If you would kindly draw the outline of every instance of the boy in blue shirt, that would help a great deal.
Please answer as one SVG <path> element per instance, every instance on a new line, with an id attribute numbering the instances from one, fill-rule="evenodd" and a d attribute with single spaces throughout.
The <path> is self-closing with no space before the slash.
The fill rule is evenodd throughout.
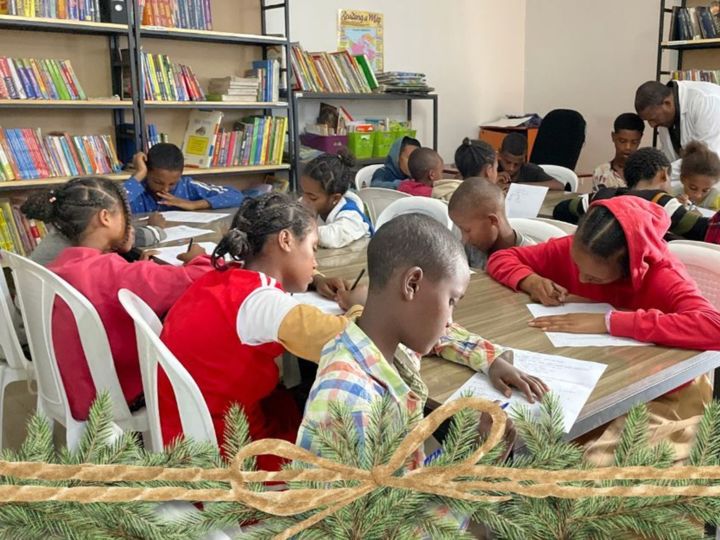
<path id="1" fill-rule="evenodd" d="M 231 187 L 215 186 L 196 181 L 188 176 L 182 176 L 184 165 L 184 157 L 179 147 L 169 143 L 161 143 L 153 146 L 146 155 L 140 151 L 133 157 L 135 172 L 134 176 L 124 182 L 128 200 L 132 213 L 143 213 L 161 210 L 200 210 L 214 208 L 238 207 L 247 196 L 256 194 L 249 192 L 244 193 Z"/>

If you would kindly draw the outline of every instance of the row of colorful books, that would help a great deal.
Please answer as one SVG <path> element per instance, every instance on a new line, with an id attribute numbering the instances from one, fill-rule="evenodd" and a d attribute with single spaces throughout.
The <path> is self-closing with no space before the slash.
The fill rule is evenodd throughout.
<path id="1" fill-rule="evenodd" d="M 96 22 L 101 22 L 101 13 L 99 4 L 99 0 L 0 0 L 0 14 L 5 14 L 28 17 L 38 17 Z"/>
<path id="2" fill-rule="evenodd" d="M 282 163 L 287 129 L 287 117 L 255 117 L 252 123 L 236 123 L 235 128 L 231 131 L 220 130 L 216 137 L 211 164 L 212 167 L 224 167 L 262 165 L 274 165 Z"/>
<path id="3" fill-rule="evenodd" d="M 167 133 L 159 132 L 155 124 L 148 124 L 146 128 L 147 130 L 147 136 L 148 146 L 151 147 L 157 144 L 161 143 L 165 143 L 169 142 L 169 137 Z"/>
<path id="4" fill-rule="evenodd" d="M 348 51 L 307 53 L 300 44 L 296 43 L 291 45 L 291 61 L 294 78 L 294 88 L 297 90 L 314 92 L 351 93 L 369 93 L 379 86 L 374 73 L 365 55 L 352 56 Z"/>
<path id="5" fill-rule="evenodd" d="M 85 100 L 87 97 L 77 77 L 69 60 L 22 58 L 12 58 L 0 56 L 0 99 L 43 99 L 66 100 Z"/>
<path id="6" fill-rule="evenodd" d="M 671 75 L 673 80 L 685 80 L 709 82 L 717 84 L 720 84 L 720 70 L 682 70 L 680 71 L 673 71 Z"/>
<path id="7" fill-rule="evenodd" d="M 672 8 L 671 22 L 669 33 L 669 41 L 681 40 L 684 41 L 690 40 L 709 39 L 714 39 L 720 37 L 720 8 L 716 1 L 707 6 L 687 7 L 676 6 Z"/>
<path id="8" fill-rule="evenodd" d="M 223 115 L 222 111 L 202 111 L 196 110 L 191 113 L 182 146 L 186 166 L 204 168 L 220 166 L 248 166 L 281 164 L 285 147 L 287 128 L 287 117 L 254 116 L 245 118 L 235 125 L 232 131 L 221 130 Z"/>
<path id="9" fill-rule="evenodd" d="M 210 0 L 139 0 L 142 17 L 142 24 L 148 26 L 158 26 L 172 28 L 207 30 L 212 30 L 212 13 Z"/>
<path id="10" fill-rule="evenodd" d="M 144 99 L 148 101 L 205 101 L 205 95 L 192 69 L 188 66 L 173 62 L 167 55 L 147 53 L 143 51 L 141 55 L 144 84 Z"/>
<path id="11" fill-rule="evenodd" d="M 109 135 L 72 136 L 66 133 L 53 133 L 43 136 L 40 129 L 29 128 L 5 129 L 0 128 L 0 181 L 5 181 L 98 174 L 108 174 L 121 171 L 121 164 Z"/>
<path id="12" fill-rule="evenodd" d="M 30 220 L 26 218 L 20 209 L 21 202 L 7 199 L 0 199 L 0 247 L 5 250 L 14 252 L 24 256 L 28 256 L 36 248 L 39 243 L 47 234 L 47 229 L 45 225 L 42 221 Z"/>

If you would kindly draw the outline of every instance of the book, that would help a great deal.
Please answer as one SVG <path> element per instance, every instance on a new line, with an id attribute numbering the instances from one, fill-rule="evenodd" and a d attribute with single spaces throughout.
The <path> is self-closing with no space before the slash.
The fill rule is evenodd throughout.
<path id="1" fill-rule="evenodd" d="M 141 61 L 144 93 L 145 101 L 205 101 L 205 95 L 201 88 L 197 79 L 190 66 L 175 63 L 166 55 L 155 55 L 141 51 Z"/>
<path id="2" fill-rule="evenodd" d="M 211 5 L 208 0 L 145 0 L 139 3 L 142 24 L 146 26 L 156 26 L 170 28 L 176 28 L 202 30 L 212 30 L 212 20 Z"/>
<path id="3" fill-rule="evenodd" d="M 2 82 L 0 86 L 0 96 L 4 99 L 32 99 L 85 100 L 87 97 L 81 85 L 69 60 L 0 57 L 0 78 Z"/>
<path id="4" fill-rule="evenodd" d="M 203 111 L 195 110 L 191 112 L 182 147 L 186 166 L 204 168 L 210 167 L 215 139 L 223 117 L 223 113 L 219 111 Z"/>
<path id="5" fill-rule="evenodd" d="M 351 93 L 369 93 L 378 88 L 379 84 L 366 58 L 362 61 L 345 51 L 307 53 L 299 43 L 292 43 L 290 56 L 292 77 L 291 82 L 294 90 L 314 92 Z M 278 65 L 276 80 L 280 78 Z"/>

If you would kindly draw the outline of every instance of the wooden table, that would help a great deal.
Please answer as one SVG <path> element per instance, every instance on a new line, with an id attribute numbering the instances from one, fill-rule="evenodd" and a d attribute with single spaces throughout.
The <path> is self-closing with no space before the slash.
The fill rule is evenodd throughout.
<path id="1" fill-rule="evenodd" d="M 538 216 L 544 218 L 553 218 L 553 210 L 556 205 L 562 201 L 576 198 L 582 195 L 581 194 L 575 193 L 570 193 L 562 191 L 548 191 L 540 210 Z"/>

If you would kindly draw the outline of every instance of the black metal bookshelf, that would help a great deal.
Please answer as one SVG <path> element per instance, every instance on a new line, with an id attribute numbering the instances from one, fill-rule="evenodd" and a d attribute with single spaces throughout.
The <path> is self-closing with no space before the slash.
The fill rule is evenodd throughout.
<path id="1" fill-rule="evenodd" d="M 438 94 L 388 93 L 332 93 L 293 91 L 290 94 L 290 114 L 294 117 L 290 122 L 299 133 L 300 128 L 298 115 L 299 103 L 305 101 L 404 101 L 406 105 L 406 121 L 412 121 L 413 115 L 413 103 L 417 101 L 431 101 L 433 110 L 433 126 L 432 147 L 437 151 L 438 135 Z M 300 169 L 301 161 L 299 155 L 300 145 L 299 136 L 291 139 L 291 184 L 292 188 L 297 188 L 297 174 Z M 360 166 L 382 163 L 385 158 L 371 158 L 357 161 Z"/>

